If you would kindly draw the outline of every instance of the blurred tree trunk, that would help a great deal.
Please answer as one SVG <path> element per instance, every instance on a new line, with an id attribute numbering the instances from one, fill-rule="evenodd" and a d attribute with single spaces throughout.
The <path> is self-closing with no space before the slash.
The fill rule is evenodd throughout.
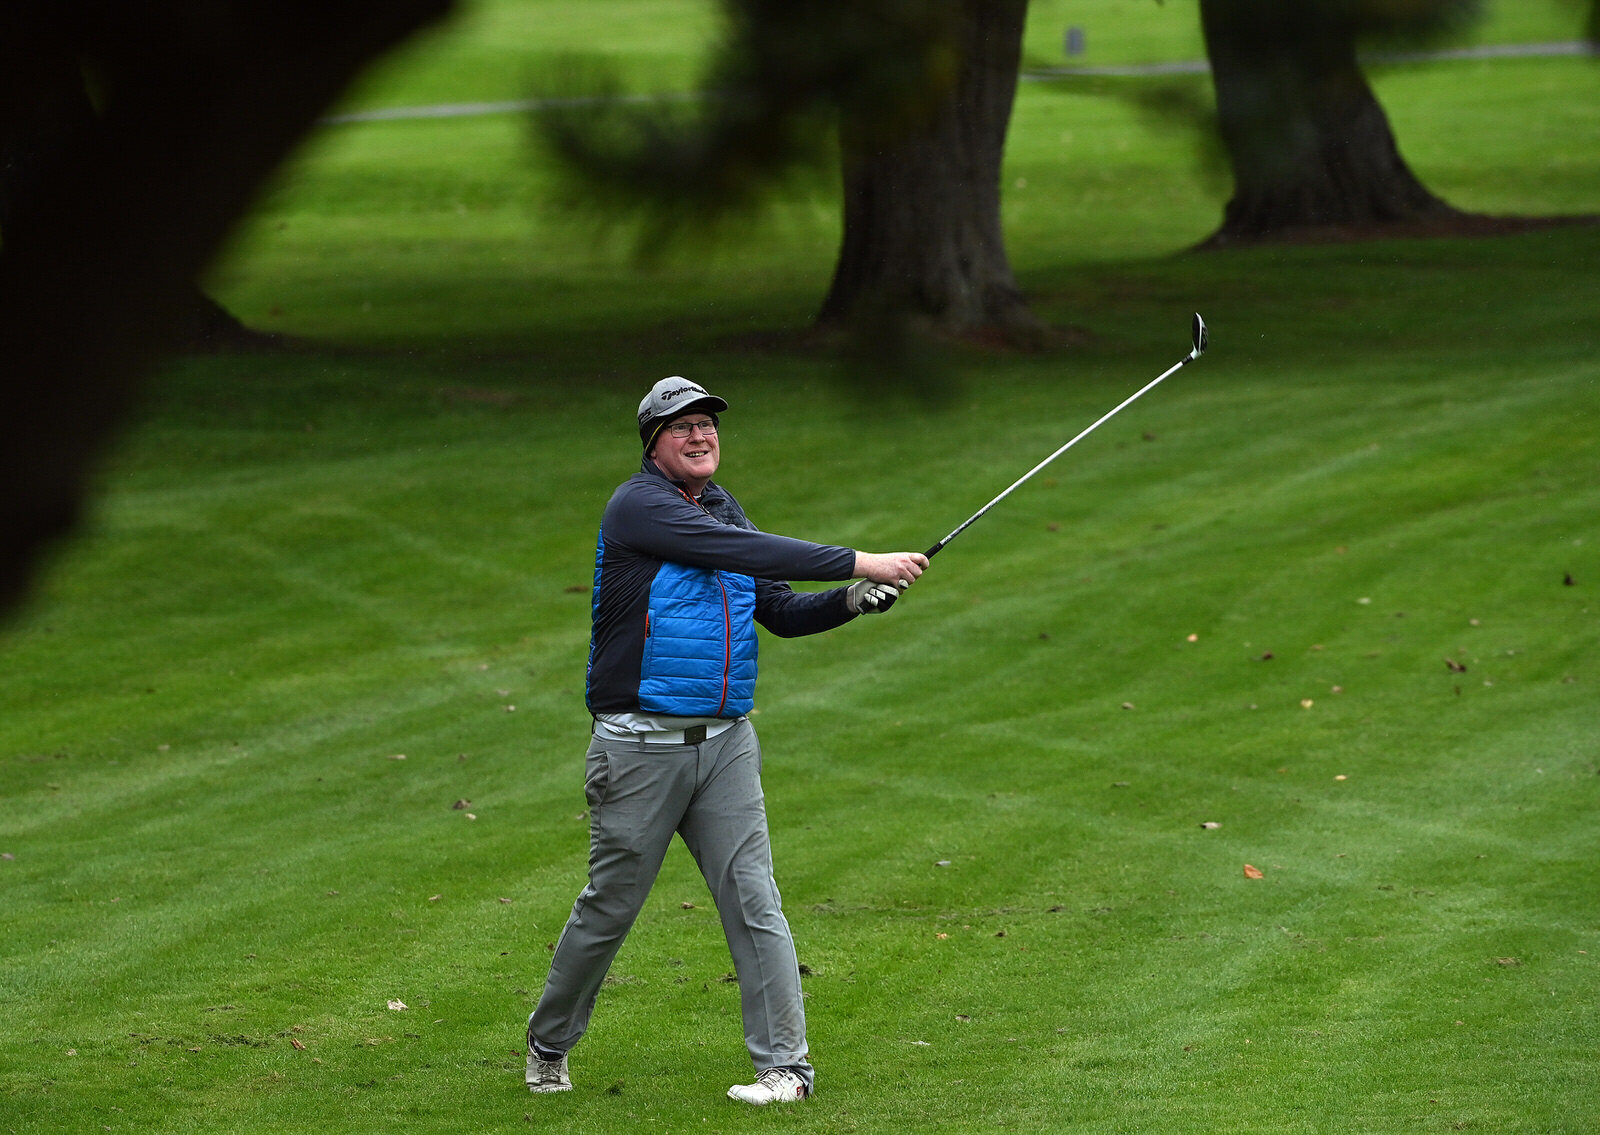
<path id="1" fill-rule="evenodd" d="M 821 327 L 889 315 L 910 317 L 945 332 L 962 333 L 988 328 L 1011 340 L 1036 337 L 1042 329 L 1018 291 L 1005 249 L 1000 220 L 1000 178 L 1004 146 L 1018 78 L 1026 0 L 958 0 L 961 14 L 956 74 L 927 114 L 907 129 L 887 130 L 878 116 L 843 113 L 841 136 L 844 182 L 844 232 L 835 274 L 816 321 Z"/>
<path id="2" fill-rule="evenodd" d="M 63 54 L 47 53 L 41 55 L 32 90 L 37 95 L 49 92 L 46 97 L 16 105 L 13 112 L 0 121 L 0 242 L 19 221 L 26 223 L 31 199 L 47 179 L 53 163 L 89 138 L 94 132 L 97 115 L 78 60 Z M 280 337 L 252 330 L 196 285 L 191 285 L 182 299 L 177 347 L 205 352 L 278 345 Z"/>
<path id="3" fill-rule="evenodd" d="M 1359 30 L 1348 6 L 1318 0 L 1200 0 L 1201 20 L 1215 87 L 1220 130 L 1234 174 L 1235 188 L 1220 229 L 1206 242 L 1212 245 L 1260 239 L 1293 230 L 1372 226 L 1458 216 L 1458 212 L 1423 186 L 1400 156 L 1386 116 L 1357 63 L 1355 40 Z"/>
<path id="4" fill-rule="evenodd" d="M 76 520 L 88 469 L 129 407 L 142 377 L 161 357 L 180 347 L 197 279 L 264 182 L 363 66 L 452 7 L 453 0 L 95 0 L 61 0 L 0 5 L 0 136 L 17 137 L 29 123 L 66 111 L 74 97 L 64 77 L 86 59 L 95 70 L 99 114 L 39 168 L 29 191 L 11 203 L 0 256 L 0 614 L 19 602 L 36 560 L 50 540 L 66 533 Z"/>

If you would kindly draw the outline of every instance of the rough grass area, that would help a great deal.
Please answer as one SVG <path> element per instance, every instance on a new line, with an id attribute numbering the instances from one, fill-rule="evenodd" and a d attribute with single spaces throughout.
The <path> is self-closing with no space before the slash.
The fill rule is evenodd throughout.
<path id="1" fill-rule="evenodd" d="M 295 353 L 174 363 L 105 470 L 88 530 L 51 565 L 32 609 L 0 638 L 0 1131 L 803 1131 L 1254 1132 L 1590 1132 L 1600 1127 L 1599 745 L 1594 731 L 1600 599 L 1600 334 L 1591 297 L 1600 231 L 1182 255 L 1221 209 L 1187 138 L 1117 97 L 1029 88 L 1019 109 L 1007 219 L 1024 285 L 1049 321 L 1077 328 L 1074 348 L 1050 355 L 951 354 L 941 395 L 850 389 L 826 353 L 759 346 L 802 324 L 826 281 L 836 222 L 826 189 L 803 192 L 714 250 L 636 267 L 624 239 L 545 212 L 513 120 L 338 127 L 288 173 L 213 284 L 247 318 L 308 339 Z M 723 478 L 764 528 L 872 549 L 927 546 L 1082 426 L 1182 356 L 1192 309 L 1211 323 L 1212 351 L 1080 446 L 951 546 L 894 612 L 810 640 L 765 641 L 759 713 L 779 880 L 803 959 L 819 1096 L 778 1114 L 742 1110 L 722 1092 L 750 1074 L 717 916 L 687 854 L 675 848 L 573 1061 L 576 1092 L 533 1100 L 521 1086 L 521 1031 L 584 867 L 582 685 L 594 527 L 605 498 L 636 462 L 632 408 L 654 377 L 685 372 L 726 396 Z M 1382 80 L 1418 170 L 1475 209 L 1595 212 L 1594 71 L 1576 60 L 1415 67 Z M 1538 129 L 1508 129 L 1505 100 L 1537 109 Z"/>

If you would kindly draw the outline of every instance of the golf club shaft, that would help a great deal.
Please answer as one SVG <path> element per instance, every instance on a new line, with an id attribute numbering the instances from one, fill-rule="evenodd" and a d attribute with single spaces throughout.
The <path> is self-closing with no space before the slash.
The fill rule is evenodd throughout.
<path id="1" fill-rule="evenodd" d="M 1197 343 L 1197 348 L 1173 366 L 1120 403 L 1051 454 L 990 501 L 926 552 L 930 559 L 970 526 L 1016 489 L 1113 416 L 1188 363 L 1199 357 L 1200 349 Z"/>

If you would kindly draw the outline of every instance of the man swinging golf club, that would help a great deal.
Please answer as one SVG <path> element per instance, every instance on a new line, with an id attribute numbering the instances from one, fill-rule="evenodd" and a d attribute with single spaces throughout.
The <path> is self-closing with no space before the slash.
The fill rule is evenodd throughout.
<path id="1" fill-rule="evenodd" d="M 638 407 L 638 428 L 645 452 L 640 472 L 619 486 L 603 513 L 597 548 L 586 700 L 595 722 L 584 775 L 591 830 L 589 876 L 555 948 L 547 981 L 527 1028 L 526 1084 L 535 1093 L 571 1090 L 567 1055 L 587 1029 L 601 983 L 648 895 L 674 833 L 682 836 L 712 891 L 738 976 L 746 1043 L 757 1073 L 755 1083 L 730 1087 L 729 1097 L 756 1105 L 805 1099 L 813 1089 L 797 958 L 774 878 L 760 778 L 760 749 L 750 720 L 757 670 L 756 622 L 782 638 L 817 633 L 888 607 L 926 568 L 927 556 L 916 552 L 872 554 L 759 532 L 730 493 L 711 480 L 720 462 L 718 416 L 728 403 L 679 376 L 656 383 Z M 797 594 L 784 580 L 858 580 L 834 590 Z"/>

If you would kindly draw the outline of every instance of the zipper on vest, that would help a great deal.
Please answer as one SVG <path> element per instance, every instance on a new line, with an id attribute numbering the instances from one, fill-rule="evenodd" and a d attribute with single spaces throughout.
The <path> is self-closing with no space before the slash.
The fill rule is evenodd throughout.
<path id="1" fill-rule="evenodd" d="M 726 587 L 720 572 L 714 572 L 722 595 L 724 619 L 724 667 L 722 681 L 721 698 L 716 716 L 720 717 L 726 703 L 731 665 L 732 642 L 731 629 L 731 612 Z"/>
<path id="2" fill-rule="evenodd" d="M 720 571 L 714 571 L 722 597 L 724 620 L 724 667 L 723 671 L 720 702 L 715 716 L 720 716 L 726 705 L 731 667 L 732 643 L 731 610 L 726 587 Z M 682 496 L 710 516 L 710 511 L 701 501 L 680 487 L 675 485 Z M 646 637 L 649 636 L 648 612 L 646 618 Z"/>

